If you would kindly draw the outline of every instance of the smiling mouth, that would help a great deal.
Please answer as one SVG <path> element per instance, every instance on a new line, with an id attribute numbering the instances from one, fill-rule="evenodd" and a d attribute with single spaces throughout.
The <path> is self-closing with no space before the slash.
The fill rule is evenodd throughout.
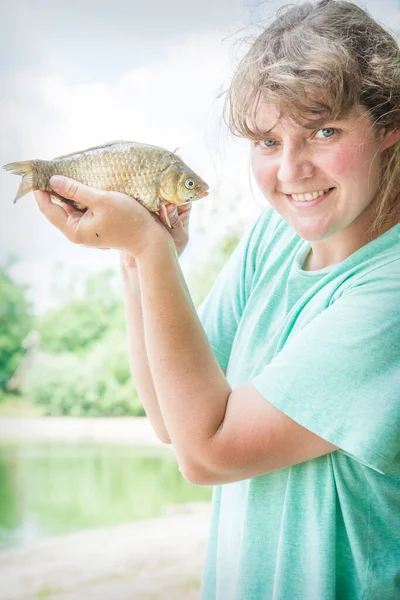
<path id="1" fill-rule="evenodd" d="M 312 202 L 323 196 L 326 196 L 329 192 L 336 188 L 330 187 L 332 188 L 327 188 L 319 191 L 309 192 L 301 194 L 285 194 L 288 198 L 296 202 L 303 203 Z"/>

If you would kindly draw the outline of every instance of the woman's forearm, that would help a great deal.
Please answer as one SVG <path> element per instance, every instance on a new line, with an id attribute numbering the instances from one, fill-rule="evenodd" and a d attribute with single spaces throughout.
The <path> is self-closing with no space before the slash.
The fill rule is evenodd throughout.
<path id="1" fill-rule="evenodd" d="M 154 430 L 161 441 L 165 443 L 171 443 L 169 435 L 165 426 L 158 402 L 152 376 L 150 370 L 144 340 L 143 320 L 138 273 L 136 267 L 127 267 L 122 264 L 121 269 L 123 283 L 125 316 L 131 373 L 140 399 Z"/>
<path id="2" fill-rule="evenodd" d="M 210 442 L 223 420 L 231 389 L 214 355 L 191 300 L 173 246 L 167 244 L 159 249 L 155 247 L 137 258 L 140 281 L 146 349 L 155 388 L 165 423 L 181 464 L 192 465 L 203 456 Z"/>

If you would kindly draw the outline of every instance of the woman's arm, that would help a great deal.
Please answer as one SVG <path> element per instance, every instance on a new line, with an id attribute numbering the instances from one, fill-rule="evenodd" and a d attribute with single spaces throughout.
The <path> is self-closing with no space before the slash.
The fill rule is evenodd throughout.
<path id="1" fill-rule="evenodd" d="M 149 365 L 144 342 L 143 316 L 142 312 L 138 274 L 136 266 L 128 266 L 126 259 L 121 255 L 121 269 L 123 288 L 125 316 L 130 366 L 133 380 L 141 402 L 156 434 L 163 443 L 171 443 L 159 406 Z"/>
<path id="2" fill-rule="evenodd" d="M 231 389 L 212 351 L 193 305 L 179 265 L 173 244 L 165 243 L 161 250 L 155 246 L 137 257 L 144 325 L 145 344 L 154 382 L 155 389 L 163 414 L 165 425 L 172 439 L 183 472 L 188 479 L 192 478 L 191 471 L 201 468 L 200 461 L 205 449 L 222 422 Z"/>
<path id="3" fill-rule="evenodd" d="M 35 194 L 39 207 L 49 220 L 74 243 L 104 248 L 115 248 L 136 258 L 138 268 L 146 352 L 161 415 L 177 455 L 181 470 L 187 479 L 196 483 L 222 483 L 251 477 L 313 458 L 332 451 L 335 447 L 306 429 L 275 408 L 250 384 L 231 389 L 215 357 L 190 298 L 177 258 L 176 245 L 167 230 L 152 217 L 147 210 L 124 194 L 97 190 L 65 178 L 57 181 L 52 178 L 51 185 L 61 196 L 81 202 L 89 208 L 84 214 L 74 211 L 68 214 L 59 206 L 51 203 L 49 194 L 40 191 Z"/>
<path id="4" fill-rule="evenodd" d="M 248 478 L 312 459 L 335 450 L 335 446 L 304 428 L 274 407 L 249 383 L 232 390 L 214 355 L 191 300 L 172 243 L 164 243 L 162 248 L 150 245 L 137 255 L 144 322 L 145 343 L 158 401 L 183 474 L 190 481 L 201 484 L 225 483 Z"/>
<path id="5" fill-rule="evenodd" d="M 163 443 L 170 444 L 171 440 L 165 425 L 159 405 L 147 356 L 144 339 L 143 319 L 138 272 L 135 259 L 125 252 L 120 252 L 121 277 L 122 275 L 125 317 L 130 365 L 133 380 L 141 402 L 156 434 Z M 188 232 L 191 204 L 175 207 L 169 206 L 167 210 L 172 228 L 170 232 L 178 254 L 182 254 L 188 242 Z"/>

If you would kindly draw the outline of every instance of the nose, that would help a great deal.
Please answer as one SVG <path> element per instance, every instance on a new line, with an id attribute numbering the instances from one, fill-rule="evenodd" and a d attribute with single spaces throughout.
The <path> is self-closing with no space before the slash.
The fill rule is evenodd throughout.
<path id="1" fill-rule="evenodd" d="M 279 180 L 283 183 L 297 181 L 301 179 L 311 177 L 313 173 L 313 167 L 302 149 L 297 146 L 291 146 L 289 147 L 283 148 L 279 161 L 278 176 L 277 174 Z"/>

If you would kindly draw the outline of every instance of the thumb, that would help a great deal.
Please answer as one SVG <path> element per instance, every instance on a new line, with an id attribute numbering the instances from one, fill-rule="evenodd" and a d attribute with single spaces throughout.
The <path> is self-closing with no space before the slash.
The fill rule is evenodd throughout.
<path id="1" fill-rule="evenodd" d="M 108 192 L 90 187 L 72 179 L 62 176 L 56 175 L 51 177 L 49 182 L 52 190 L 53 190 L 63 197 L 72 200 L 79 205 L 83 205 L 85 207 L 94 207 L 104 199 Z"/>

